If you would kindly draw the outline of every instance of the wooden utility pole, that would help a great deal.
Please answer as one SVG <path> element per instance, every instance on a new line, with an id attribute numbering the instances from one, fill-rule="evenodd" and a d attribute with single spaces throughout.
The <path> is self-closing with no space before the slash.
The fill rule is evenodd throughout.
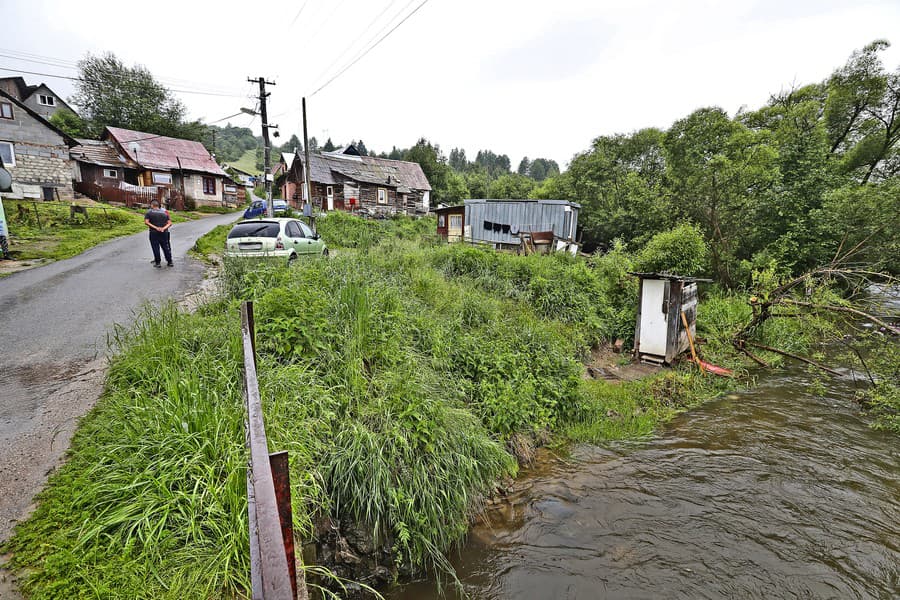
<path id="1" fill-rule="evenodd" d="M 267 114 L 266 99 L 269 94 L 265 90 L 266 85 L 275 85 L 275 83 L 267 81 L 262 77 L 255 79 L 248 78 L 248 82 L 254 83 L 258 83 L 259 89 L 260 114 L 262 122 L 262 133 L 264 144 L 264 180 L 267 209 L 267 217 L 271 218 L 274 217 L 274 213 L 271 188 L 272 188 L 271 173 L 271 151 L 269 134 L 268 130 L 270 126 L 267 120 Z"/>
<path id="2" fill-rule="evenodd" d="M 304 136 L 304 151 L 305 155 L 304 168 L 306 195 L 306 203 L 309 207 L 309 211 L 311 216 L 311 199 L 310 168 L 310 156 L 309 143 L 307 131 L 307 124 L 306 101 L 305 97 L 302 97 L 302 104 L 303 134 Z"/>

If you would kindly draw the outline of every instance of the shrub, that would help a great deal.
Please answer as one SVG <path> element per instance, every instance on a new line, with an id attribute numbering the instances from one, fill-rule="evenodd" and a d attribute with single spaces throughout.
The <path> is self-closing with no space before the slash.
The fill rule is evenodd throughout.
<path id="1" fill-rule="evenodd" d="M 635 256 L 634 267 L 637 271 L 647 272 L 664 272 L 688 276 L 695 276 L 707 271 L 708 245 L 698 227 L 690 224 L 682 224 L 669 231 L 661 232 L 653 236 L 644 248 Z"/>

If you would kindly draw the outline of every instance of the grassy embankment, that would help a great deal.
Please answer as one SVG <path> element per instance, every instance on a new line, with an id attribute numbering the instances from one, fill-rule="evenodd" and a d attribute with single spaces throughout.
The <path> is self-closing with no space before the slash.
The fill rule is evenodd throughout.
<path id="1" fill-rule="evenodd" d="M 589 262 L 566 256 L 514 256 L 463 246 L 441 246 L 428 241 L 434 225 L 432 220 L 370 222 L 333 214 L 318 224 L 330 246 L 349 248 L 331 260 L 310 259 L 295 268 L 226 263 L 224 296 L 190 314 L 165 309 L 120 335 L 104 396 L 82 424 L 72 443 L 70 460 L 52 478 L 36 511 L 6 546 L 31 598 L 161 598 L 242 597 L 249 585 L 238 305 L 241 299 L 255 300 L 260 377 L 271 447 L 290 451 L 296 532 L 309 539 L 318 515 L 361 523 L 400 563 L 441 568 L 445 551 L 466 532 L 470 520 L 501 479 L 516 474 L 518 461 L 536 441 L 595 441 L 643 436 L 675 413 L 717 393 L 723 384 L 684 370 L 669 370 L 645 381 L 617 384 L 585 379 L 582 360 L 592 345 L 632 331 L 635 291 L 628 257 L 616 252 Z M 738 309 L 723 299 L 710 315 L 725 323 Z"/>
<path id="2" fill-rule="evenodd" d="M 70 220 L 70 210 L 68 204 L 9 200 L 4 200 L 4 207 L 11 235 L 10 250 L 12 257 L 17 260 L 60 260 L 74 256 L 102 242 L 121 236 L 139 232 L 146 229 L 143 219 L 143 212 L 97 205 L 87 207 L 88 215 L 76 214 L 74 220 Z"/>
<path id="3" fill-rule="evenodd" d="M 11 234 L 10 243 L 11 257 L 16 260 L 38 260 L 49 261 L 69 258 L 110 239 L 145 231 L 144 210 L 120 208 L 96 203 L 78 203 L 86 208 L 88 215 L 78 214 L 71 220 L 69 203 L 50 203 L 10 200 L 4 200 L 4 206 Z M 171 217 L 175 224 L 202 217 L 204 213 L 231 212 L 203 208 L 192 212 L 172 212 Z"/>

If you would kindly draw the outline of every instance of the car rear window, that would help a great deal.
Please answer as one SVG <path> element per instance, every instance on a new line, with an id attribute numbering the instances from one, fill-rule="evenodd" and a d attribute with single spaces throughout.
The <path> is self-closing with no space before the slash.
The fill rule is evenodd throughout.
<path id="1" fill-rule="evenodd" d="M 240 223 L 234 226 L 228 235 L 228 239 L 250 237 L 269 237 L 274 238 L 278 236 L 280 232 L 280 223 L 260 221 L 251 223 Z"/>

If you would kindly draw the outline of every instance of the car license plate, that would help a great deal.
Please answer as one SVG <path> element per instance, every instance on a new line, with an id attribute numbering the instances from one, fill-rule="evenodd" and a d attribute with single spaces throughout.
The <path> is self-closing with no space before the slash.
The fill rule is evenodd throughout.
<path id="1" fill-rule="evenodd" d="M 239 243 L 238 245 L 241 250 L 262 250 L 262 242 L 246 242 L 244 243 Z"/>

